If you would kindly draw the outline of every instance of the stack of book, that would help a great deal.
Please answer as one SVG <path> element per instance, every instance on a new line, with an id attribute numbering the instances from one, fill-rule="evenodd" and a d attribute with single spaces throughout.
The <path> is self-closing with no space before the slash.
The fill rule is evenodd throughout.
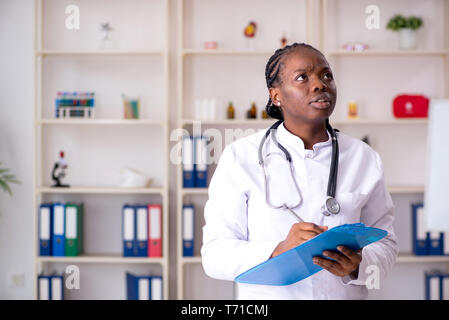
<path id="1" fill-rule="evenodd" d="M 80 117 L 85 118 L 93 118 L 93 111 L 95 99 L 94 100 L 95 92 L 66 92 L 58 91 L 57 96 L 55 104 L 55 118 L 78 118 Z"/>

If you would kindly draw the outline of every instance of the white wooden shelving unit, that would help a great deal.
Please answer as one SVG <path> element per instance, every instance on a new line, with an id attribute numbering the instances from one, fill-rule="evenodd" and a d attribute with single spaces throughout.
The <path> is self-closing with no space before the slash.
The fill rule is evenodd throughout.
<path id="1" fill-rule="evenodd" d="M 343 45 L 342 41 L 343 36 L 339 37 L 334 36 L 342 31 L 334 25 L 338 19 L 334 16 L 343 13 L 349 15 L 353 12 L 349 8 L 352 4 L 359 12 L 371 3 L 364 1 L 359 2 L 349 1 L 344 4 L 341 0 L 334 1 L 320 0 L 320 20 L 322 24 L 320 38 L 321 50 L 329 60 L 332 66 L 338 65 L 342 59 L 384 59 L 396 59 L 400 58 L 407 59 L 407 63 L 412 63 L 410 59 L 437 59 L 441 64 L 441 77 L 444 82 L 440 91 L 433 94 L 426 92 L 430 85 L 424 86 L 423 91 L 411 90 L 435 98 L 449 98 L 449 24 L 446 17 L 449 16 L 449 1 L 443 0 L 429 1 L 426 6 L 434 6 L 433 12 L 438 13 L 435 17 L 429 16 L 427 11 L 416 12 L 415 5 L 422 5 L 416 2 L 408 3 L 409 8 L 402 6 L 406 1 L 381 2 L 375 3 L 383 10 L 382 14 L 386 19 L 400 12 L 406 15 L 418 15 L 425 14 L 424 23 L 434 29 L 427 29 L 428 33 L 436 34 L 435 42 L 427 45 L 428 49 L 401 50 L 395 49 L 382 49 L 383 45 L 381 40 L 377 34 L 374 39 L 376 43 L 373 47 L 361 52 L 349 52 L 336 47 Z M 430 270 L 443 264 L 449 271 L 449 256 L 417 256 L 406 251 L 401 253 L 401 244 L 412 241 L 411 236 L 406 239 L 400 239 L 400 252 L 397 259 L 395 268 L 406 268 L 406 273 L 410 272 L 414 281 L 420 283 L 409 284 L 410 288 L 417 288 L 424 283 L 424 270 Z M 350 120 L 334 120 L 335 124 L 345 129 L 361 125 L 367 127 L 374 127 L 378 135 L 383 130 L 388 130 L 392 133 L 402 130 L 418 131 L 425 137 L 427 136 L 427 119 L 396 119 L 391 116 L 386 119 L 376 120 L 368 118 L 354 121 Z M 409 196 L 415 199 L 419 197 L 422 201 L 425 190 L 424 181 L 419 185 L 408 184 L 397 186 L 388 186 L 395 204 L 397 197 Z M 414 145 L 407 141 L 412 150 L 420 150 L 421 163 L 425 163 L 426 147 L 426 137 Z M 398 156 L 392 165 L 396 168 L 404 164 L 412 172 L 419 170 L 425 171 L 425 167 L 415 168 L 400 160 L 402 156 Z M 395 210 L 396 220 L 408 220 L 403 217 L 411 215 L 410 204 L 407 210 L 401 211 Z M 397 233 L 412 235 L 411 231 L 404 233 L 402 229 L 411 229 L 411 223 L 404 226 L 396 224 L 395 229 Z M 371 45 L 366 29 L 358 34 L 359 38 L 353 40 L 360 40 Z M 413 289 L 408 290 L 413 294 L 409 297 L 416 300 L 419 295 L 424 296 L 424 288 L 422 287 L 420 292 L 413 292 Z M 405 285 L 394 281 L 391 275 L 388 280 L 390 288 Z M 375 295 L 374 299 L 385 299 L 386 292 Z M 383 69 L 381 73 L 390 76 L 391 71 Z M 347 25 L 345 31 L 354 36 Z M 388 294 L 388 298 L 399 299 L 393 295 Z M 386 21 L 384 26 L 381 21 L 380 28 L 385 29 Z M 389 141 L 382 141 L 394 144 L 394 138 Z M 441 26 L 440 30 L 435 30 L 436 26 Z M 390 177 L 386 174 L 387 184 Z M 360 74 L 363 75 L 364 70 L 360 70 Z M 429 24 L 430 19 L 436 20 Z M 424 46 L 420 42 L 419 47 Z M 336 72 L 342 72 L 341 68 Z M 428 76 L 438 76 L 434 74 Z M 380 88 L 383 83 L 379 83 Z M 388 11 L 387 17 L 385 12 Z"/>
<path id="2" fill-rule="evenodd" d="M 248 57 L 267 60 L 276 48 L 264 48 L 251 51 L 221 46 L 220 39 L 213 38 L 213 33 L 208 34 L 199 28 L 200 20 L 204 18 L 210 24 L 213 18 L 208 18 L 210 7 L 205 7 L 201 17 L 196 16 L 200 0 L 178 0 L 177 4 L 178 18 L 178 61 L 177 99 L 178 127 L 190 130 L 194 121 L 193 112 L 193 99 L 199 96 L 212 96 L 210 92 L 197 92 L 191 83 L 199 80 L 192 75 L 195 71 L 191 64 L 198 68 L 202 59 L 226 63 L 231 59 L 235 61 L 239 76 L 245 72 L 244 63 L 249 61 Z M 332 36 L 331 32 L 343 32 L 336 29 L 330 19 L 339 14 L 352 14 L 352 10 L 337 8 L 343 1 L 314 0 L 295 1 L 302 8 L 295 12 L 299 15 L 306 13 L 303 20 L 305 33 L 298 37 L 292 37 L 292 41 L 310 43 L 322 51 L 327 57 L 337 76 L 347 72 L 338 68 L 340 62 L 352 59 L 381 59 L 385 62 L 389 59 L 441 59 L 443 86 L 436 95 L 440 97 L 449 97 L 449 77 L 447 72 L 449 64 L 449 25 L 447 19 L 442 19 L 442 29 L 435 33 L 444 40 L 437 46 L 432 43 L 425 49 L 401 51 L 388 44 L 384 46 L 373 45 L 370 49 L 363 52 L 348 52 L 340 49 L 343 43 L 333 44 L 329 41 Z M 347 120 L 344 115 L 347 107 L 338 101 L 336 108 L 340 113 L 335 112 L 331 121 L 336 127 L 346 131 L 354 131 L 358 134 L 365 129 L 377 135 L 386 132 L 399 132 L 416 131 L 427 134 L 427 119 L 395 119 L 390 112 L 392 97 L 388 96 L 388 104 L 382 103 L 378 107 L 382 112 L 367 115 L 357 120 Z M 188 295 L 186 268 L 191 265 L 201 264 L 201 258 L 198 250 L 202 241 L 201 232 L 195 232 L 195 242 L 199 244 L 194 257 L 182 257 L 182 205 L 189 201 L 204 204 L 207 197 L 207 189 L 182 188 L 182 168 L 178 165 L 177 182 L 177 299 L 193 298 Z M 236 127 L 262 129 L 267 128 L 274 120 L 247 120 L 237 117 L 232 120 L 222 119 L 201 121 L 202 127 L 223 129 Z M 409 182 L 397 181 L 386 175 L 389 191 L 394 198 L 413 196 L 422 198 L 424 187 L 424 179 Z M 404 251 L 397 259 L 399 265 L 443 263 L 449 263 L 449 257 L 432 256 L 426 257 L 418 257 Z M 400 12 L 405 1 L 381 1 L 382 18 Z M 371 3 L 367 1 L 346 1 L 346 6 L 358 8 L 359 15 L 364 17 L 364 8 Z M 204 40 L 219 40 L 219 48 L 215 50 L 204 50 L 199 43 L 199 39 Z M 438 19 L 449 15 L 449 0 L 431 2 L 442 10 Z M 370 38 L 364 33 L 358 35 L 352 31 L 344 36 L 351 40 L 364 40 L 371 45 Z M 394 159 L 382 149 L 381 156 L 388 156 L 385 162 L 394 167 L 400 165 L 400 159 Z M 378 31 L 374 38 L 377 44 L 382 44 L 386 33 Z M 196 223 L 201 223 L 202 210 L 196 210 Z M 420 139 L 418 146 L 411 146 L 416 150 L 426 150 Z M 259 108 L 264 108 L 266 92 L 262 91 L 263 104 L 257 104 Z M 268 30 L 268 20 L 258 16 Z M 261 13 L 268 10 L 261 4 L 257 4 Z M 213 2 L 215 10 L 220 10 L 218 2 Z M 344 83 L 337 82 L 337 88 L 345 87 Z M 397 215 L 406 216 L 408 212 L 396 212 Z M 221 75 L 218 66 L 213 74 Z M 422 158 L 419 163 L 423 163 L 425 152 L 421 152 Z M 254 77 L 263 78 L 263 68 L 259 75 Z M 376 145 L 386 142 L 379 138 Z M 412 162 L 410 169 L 417 170 Z M 373 111 L 376 105 L 368 105 Z M 388 76 L 387 69 L 381 72 Z M 424 16 L 425 20 L 435 17 Z M 192 35 L 195 31 L 202 34 Z M 211 169 L 208 176 L 214 174 Z M 233 22 L 239 21 L 240 15 Z M 379 29 L 386 29 L 382 24 Z M 227 11 L 221 14 L 226 17 Z M 368 92 L 361 90 L 362 95 Z M 283 2 L 279 6 L 279 12 L 282 6 Z M 426 30 L 431 33 L 436 30 Z M 209 298 L 213 298 L 211 291 Z M 250 15 L 246 12 L 250 21 Z M 439 8 L 436 13 L 440 14 Z"/>
<path id="3" fill-rule="evenodd" d="M 156 50 L 138 47 L 126 49 L 122 48 L 104 50 L 93 48 L 94 39 L 87 34 L 82 38 L 74 34 L 74 43 L 64 43 L 64 39 L 51 40 L 56 28 L 60 34 L 64 34 L 65 8 L 72 3 L 65 1 L 35 0 L 35 35 L 34 58 L 35 63 L 34 146 L 34 175 L 33 192 L 35 255 L 34 289 L 35 299 L 38 295 L 37 278 L 42 271 L 48 272 L 55 268 L 59 269 L 68 264 L 96 265 L 103 266 L 100 272 L 122 265 L 133 268 L 139 273 L 151 271 L 155 275 L 163 275 L 163 299 L 169 298 L 169 236 L 168 165 L 169 137 L 168 133 L 169 113 L 168 87 L 169 83 L 169 0 L 139 0 L 116 2 L 110 7 L 107 2 L 76 1 L 81 13 L 81 30 L 91 28 L 91 34 L 98 34 L 99 23 L 112 16 L 113 27 L 127 27 L 127 23 L 136 28 L 129 19 L 134 17 L 140 28 L 151 26 L 152 20 L 159 24 L 155 30 L 151 29 L 137 34 L 145 41 L 136 41 L 139 45 L 143 43 L 151 47 L 151 32 L 157 32 L 159 37 Z M 131 160 L 143 156 L 140 151 L 148 158 L 155 161 L 155 165 L 150 162 L 138 169 L 146 173 L 151 172 L 151 167 L 157 165 L 158 175 L 155 184 L 148 188 L 122 188 L 109 179 L 106 183 L 100 178 L 96 184 L 82 181 L 69 188 L 51 188 L 49 178 L 50 174 L 48 161 L 55 162 L 57 154 L 53 154 L 50 147 L 52 134 L 64 132 L 71 129 L 74 138 L 86 131 L 92 131 L 105 139 L 118 139 L 117 147 L 121 149 L 119 135 L 138 139 L 132 135 L 138 134 L 143 140 L 159 139 L 159 144 L 131 144 L 137 146 L 131 156 Z M 105 71 L 103 80 L 110 85 L 120 81 L 119 77 L 115 78 L 107 73 L 113 72 L 116 64 L 121 71 L 120 75 L 126 75 L 127 69 L 123 70 L 123 60 L 127 66 L 135 67 L 130 72 L 140 69 L 139 62 L 143 63 L 142 70 L 147 70 L 149 65 L 159 65 L 155 70 L 160 74 L 143 73 L 142 80 L 151 75 L 160 78 L 159 101 L 148 102 L 156 94 L 149 86 L 141 85 L 138 94 L 149 99 L 140 103 L 140 119 L 121 119 L 121 100 L 114 107 L 106 105 L 104 96 L 96 94 L 95 109 L 101 108 L 103 113 L 93 119 L 61 119 L 53 118 L 55 92 L 46 87 L 48 68 L 52 66 L 48 59 L 57 59 L 57 65 L 48 78 L 54 77 L 56 71 L 63 71 L 65 61 L 72 61 L 72 65 L 83 66 L 84 61 L 94 59 L 93 66 L 106 60 L 113 65 Z M 61 201 L 83 201 L 87 198 L 99 208 L 110 202 L 114 202 L 112 212 L 106 212 L 107 225 L 114 225 L 114 230 L 108 229 L 97 234 L 86 234 L 93 229 L 84 227 L 84 238 L 96 239 L 102 236 L 108 239 L 113 239 L 118 246 L 113 248 L 114 253 L 95 253 L 87 252 L 77 257 L 47 257 L 39 256 L 38 223 L 37 215 L 39 206 L 42 202 Z M 121 205 L 129 201 L 143 203 L 158 203 L 162 205 L 162 257 L 158 258 L 136 257 L 122 257 L 121 218 Z M 119 279 L 107 278 L 108 287 L 116 288 L 116 292 L 107 292 L 107 297 L 88 294 L 88 299 L 117 299 L 126 298 L 125 271 L 119 270 Z M 84 221 L 95 218 L 97 211 L 84 207 Z M 117 87 L 105 89 L 95 83 L 102 93 L 115 93 L 120 97 Z M 81 278 L 89 277 L 89 282 L 102 275 L 81 271 Z M 89 142 L 80 137 L 82 145 L 75 148 L 78 152 L 95 152 L 95 149 L 84 150 L 84 144 Z M 127 12 L 122 14 L 128 21 L 119 25 L 113 23 L 121 19 L 120 9 Z M 108 159 L 105 163 L 110 162 L 117 166 L 127 166 L 127 164 L 113 162 L 124 160 Z M 96 170 L 107 177 L 110 172 L 101 172 L 102 167 L 88 168 L 91 172 Z M 59 47 L 47 47 L 47 43 L 59 43 L 63 44 Z M 76 165 L 68 160 L 69 172 Z M 121 32 L 121 40 L 130 40 Z M 141 12 L 132 11 L 134 7 L 142 8 Z M 77 298 L 85 299 L 84 294 L 77 294 Z M 121 6 L 118 12 L 114 12 L 114 6 Z M 111 148 L 104 147 L 103 151 L 111 152 Z M 87 45 L 80 40 L 89 38 Z M 74 44 L 82 49 L 72 50 Z M 48 28 L 47 24 L 53 23 L 53 28 Z M 159 149 L 153 150 L 147 149 L 155 146 Z M 133 84 L 138 86 L 139 77 Z M 80 74 L 87 69 L 79 69 Z M 152 118 L 153 112 L 158 118 Z M 82 156 L 88 158 L 90 153 Z M 61 91 L 74 90 L 70 88 Z"/>
<path id="4" fill-rule="evenodd" d="M 263 48 L 250 49 L 244 48 L 243 43 L 235 45 L 228 37 L 223 45 L 219 39 L 219 48 L 212 50 L 204 49 L 198 45 L 199 37 L 187 33 L 193 29 L 197 31 L 201 29 L 199 21 L 193 21 L 192 16 L 197 14 L 200 7 L 201 1 L 177 0 L 178 38 L 178 86 L 177 98 L 178 128 L 186 129 L 191 132 L 193 122 L 198 121 L 191 116 L 193 101 L 192 93 L 186 84 L 192 80 L 194 71 L 188 68 L 202 59 L 217 59 L 213 61 L 219 62 L 225 59 L 231 59 L 236 62 L 236 67 L 244 65 L 247 58 L 256 59 L 260 62 L 259 79 L 263 79 L 263 69 L 268 58 L 272 55 L 278 44 L 278 40 Z M 178 165 L 177 181 L 177 299 L 184 299 L 200 298 L 207 299 L 231 299 L 235 297 L 233 286 L 230 282 L 218 281 L 210 284 L 209 291 L 219 288 L 220 294 L 209 292 L 203 295 L 193 296 L 186 292 L 191 292 L 193 288 L 188 288 L 186 281 L 192 274 L 185 274 L 194 270 L 186 270 L 191 265 L 199 267 L 201 275 L 195 274 L 195 281 L 208 279 L 201 268 L 201 259 L 199 251 L 202 241 L 202 233 L 199 229 L 201 228 L 203 211 L 202 206 L 207 198 L 207 188 L 183 188 L 182 175 L 182 167 Z M 260 113 L 266 102 L 267 93 L 264 84 L 259 89 L 257 104 L 259 109 L 257 119 L 246 119 L 236 111 L 236 118 L 231 120 L 219 115 L 216 120 L 201 120 L 201 127 L 212 127 L 221 130 L 238 126 L 244 129 L 252 129 L 259 130 L 270 126 L 275 121 L 271 119 L 261 119 Z M 295 11 L 279 10 L 291 16 L 293 21 L 300 21 L 301 26 L 297 28 L 296 37 L 301 32 L 301 38 L 306 42 L 312 42 L 313 34 L 309 24 L 313 22 L 311 13 L 317 10 L 316 2 L 308 0 L 297 0 L 293 1 L 281 1 L 290 8 L 294 7 Z M 183 257 L 182 250 L 182 206 L 187 203 L 195 203 L 195 257 Z M 234 26 L 240 20 L 238 32 L 242 32 L 245 23 L 249 22 L 251 14 L 247 3 L 236 2 L 220 5 L 227 10 L 233 5 L 242 9 L 240 15 L 231 21 Z M 273 24 L 278 32 L 279 40 L 282 35 L 280 25 Z M 255 1 L 248 1 L 259 7 L 268 5 Z M 219 2 L 208 2 L 218 10 Z M 208 169 L 209 181 L 214 169 Z M 207 27 L 207 23 L 214 23 L 210 16 L 208 22 L 202 27 Z M 207 17 L 207 7 L 201 14 Z M 220 70 L 213 70 L 214 74 L 219 75 Z M 225 290 L 229 293 L 224 295 L 220 292 Z M 225 105 L 221 105 L 217 108 L 225 109 Z M 243 80 L 235 81 L 242 85 Z M 302 19 L 298 20 L 298 11 Z M 271 5 L 276 7 L 276 3 L 272 2 Z M 244 108 L 249 108 L 249 102 Z M 199 41 L 208 40 L 203 38 Z M 246 18 L 241 17 L 246 14 Z M 197 23 L 193 27 L 192 23 Z M 223 16 L 230 13 L 226 12 Z"/>

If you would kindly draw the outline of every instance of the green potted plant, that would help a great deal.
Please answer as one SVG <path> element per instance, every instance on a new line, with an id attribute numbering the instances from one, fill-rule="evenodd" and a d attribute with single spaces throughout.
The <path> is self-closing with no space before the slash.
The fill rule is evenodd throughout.
<path id="1" fill-rule="evenodd" d="M 10 173 L 8 168 L 1 168 L 1 164 L 2 164 L 0 161 L 0 186 L 3 191 L 7 192 L 11 195 L 13 194 L 9 185 L 11 183 L 15 183 L 19 184 L 21 182 L 16 179 L 15 175 L 14 175 Z"/>
<path id="2" fill-rule="evenodd" d="M 401 15 L 397 14 L 390 19 L 386 27 L 388 29 L 399 33 L 399 45 L 400 49 L 414 49 L 416 46 L 416 31 L 424 24 L 421 18 L 415 16 L 405 17 Z"/>

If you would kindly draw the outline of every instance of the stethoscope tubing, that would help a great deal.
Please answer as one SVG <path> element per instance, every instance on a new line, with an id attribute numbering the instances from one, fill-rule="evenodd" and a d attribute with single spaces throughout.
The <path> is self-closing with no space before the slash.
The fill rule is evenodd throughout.
<path id="1" fill-rule="evenodd" d="M 325 205 L 323 207 L 323 214 L 327 216 L 331 214 L 338 214 L 340 210 L 340 207 L 338 203 L 335 199 L 338 171 L 339 149 L 336 131 L 330 125 L 328 120 L 326 120 L 326 128 L 330 133 L 332 141 L 332 155 L 326 197 Z M 290 166 L 292 178 L 294 175 L 291 156 L 287 149 L 278 142 L 275 136 L 275 132 L 283 120 L 278 120 L 265 133 L 260 143 L 258 151 L 258 157 L 259 163 L 262 167 L 265 181 L 265 196 L 266 202 L 272 209 L 286 209 L 294 215 L 299 221 L 303 221 L 294 211 L 285 204 L 278 206 L 273 205 L 269 200 L 269 189 L 266 169 L 262 154 L 265 142 L 271 134 L 271 139 L 275 144 L 284 154 Z M 332 199 L 337 205 L 337 210 L 331 210 L 327 204 L 329 199 Z M 295 179 L 293 178 L 297 190 L 300 196 L 300 190 Z M 299 206 L 301 199 L 298 204 L 295 207 Z"/>

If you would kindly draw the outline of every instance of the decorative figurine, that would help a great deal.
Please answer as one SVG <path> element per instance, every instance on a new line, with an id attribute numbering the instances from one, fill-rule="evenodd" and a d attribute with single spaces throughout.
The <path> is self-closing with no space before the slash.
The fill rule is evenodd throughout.
<path id="1" fill-rule="evenodd" d="M 55 163 L 52 172 L 52 178 L 55 182 L 56 183 L 52 186 L 55 187 L 68 187 L 70 186 L 66 184 L 62 184 L 61 181 L 66 175 L 66 173 L 65 172 L 68 166 L 64 158 L 64 152 L 62 151 L 61 150 L 59 159 Z"/>
<path id="2" fill-rule="evenodd" d="M 244 36 L 246 37 L 247 41 L 246 40 L 247 49 L 253 50 L 253 40 L 256 34 L 257 28 L 257 24 L 253 21 L 252 21 L 245 27 L 244 32 Z"/>
<path id="3" fill-rule="evenodd" d="M 247 119 L 256 119 L 257 115 L 257 110 L 255 102 L 252 102 L 251 108 L 247 111 Z"/>
<path id="4" fill-rule="evenodd" d="M 110 22 L 101 22 L 100 25 L 100 32 L 102 33 L 102 37 L 100 47 L 102 49 L 113 49 L 114 45 L 113 41 L 111 38 L 111 31 L 113 31 L 113 29 L 111 26 Z"/>
<path id="5" fill-rule="evenodd" d="M 235 117 L 235 112 L 232 102 L 229 102 L 227 110 L 227 119 L 234 119 Z"/>
<path id="6" fill-rule="evenodd" d="M 350 101 L 348 105 L 348 118 L 351 119 L 358 119 L 358 110 L 357 103 L 354 101 Z"/>

